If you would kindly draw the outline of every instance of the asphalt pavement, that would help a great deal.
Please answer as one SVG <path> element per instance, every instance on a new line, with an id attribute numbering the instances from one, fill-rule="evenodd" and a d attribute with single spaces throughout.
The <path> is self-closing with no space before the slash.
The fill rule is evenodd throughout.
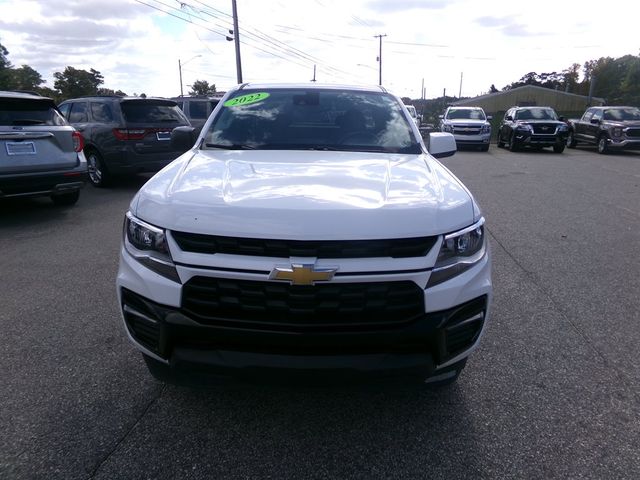
<path id="1" fill-rule="evenodd" d="M 494 298 L 491 321 L 480 347 L 455 385 L 437 390 L 388 381 L 346 386 L 248 384 L 234 381 L 200 387 L 164 385 L 150 377 L 139 353 L 128 342 L 121 327 L 114 291 L 123 217 L 129 202 L 145 178 L 134 179 L 111 189 L 84 188 L 77 206 L 59 209 L 45 199 L 0 202 L 0 479 L 363 478 L 500 478 L 640 479 L 640 325 L 640 155 L 632 153 L 602 156 L 587 148 L 554 152 L 511 152 L 492 146 L 489 152 L 462 151 L 443 161 L 474 193 L 486 216 L 494 263 Z"/>

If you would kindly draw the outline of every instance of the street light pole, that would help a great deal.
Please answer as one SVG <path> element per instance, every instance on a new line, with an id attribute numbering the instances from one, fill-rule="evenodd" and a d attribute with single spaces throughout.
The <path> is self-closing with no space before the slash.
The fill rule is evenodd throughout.
<path id="1" fill-rule="evenodd" d="M 382 85 L 382 38 L 388 36 L 385 34 L 378 34 L 380 35 L 375 35 L 374 38 L 379 38 L 379 53 L 378 57 L 379 65 L 379 85 Z"/>
<path id="2" fill-rule="evenodd" d="M 180 59 L 178 59 L 179 70 L 180 90 L 180 97 L 184 96 L 183 93 L 183 87 L 182 70 L 182 66 L 187 64 L 189 62 L 194 59 L 203 56 L 201 55 L 196 55 L 188 60 L 182 64 Z"/>
<path id="3" fill-rule="evenodd" d="M 233 27 L 234 28 L 233 32 L 234 36 L 233 38 L 235 42 L 236 68 L 237 66 L 237 83 L 240 84 L 242 83 L 242 71 L 240 53 L 240 44 L 239 35 L 238 18 L 236 0 L 232 0 Z"/>

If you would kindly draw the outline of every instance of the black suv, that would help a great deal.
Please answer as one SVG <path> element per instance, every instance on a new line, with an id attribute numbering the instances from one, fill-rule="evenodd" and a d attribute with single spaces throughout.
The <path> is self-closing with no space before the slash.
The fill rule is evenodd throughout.
<path id="1" fill-rule="evenodd" d="M 83 152 L 83 138 L 61 115 L 52 99 L 29 93 L 0 91 L 0 197 L 49 196 L 56 205 L 71 205 L 78 201 L 80 188 L 84 185 L 87 174 L 87 165 Z"/>
<path id="2" fill-rule="evenodd" d="M 516 151 L 522 147 L 529 146 L 539 150 L 545 147 L 553 147 L 554 153 L 560 153 L 564 151 L 566 139 L 568 132 L 568 127 L 551 107 L 536 107 L 512 107 L 505 114 L 498 131 L 497 138 L 497 147 L 503 147 L 506 143 L 511 151 Z"/>
<path id="3" fill-rule="evenodd" d="M 195 135 L 198 136 L 206 121 L 223 96 L 216 97 L 210 96 L 183 96 L 172 98 L 178 105 L 195 129 Z"/>
<path id="4" fill-rule="evenodd" d="M 88 164 L 89 178 L 92 184 L 99 187 L 107 185 L 114 176 L 158 171 L 184 152 L 171 147 L 170 137 L 172 129 L 179 126 L 190 126 L 189 121 L 174 101 L 166 99 L 110 96 L 96 96 L 71 99 L 63 102 L 59 106 L 60 110 L 70 123 L 82 133 L 85 139 L 84 151 Z"/>

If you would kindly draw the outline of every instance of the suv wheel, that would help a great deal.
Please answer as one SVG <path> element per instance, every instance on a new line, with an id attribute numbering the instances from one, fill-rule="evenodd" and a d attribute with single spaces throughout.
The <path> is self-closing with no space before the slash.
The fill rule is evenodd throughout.
<path id="1" fill-rule="evenodd" d="M 564 151 L 565 147 L 565 145 L 561 143 L 560 143 L 553 146 L 553 151 L 556 153 L 561 153 Z"/>
<path id="2" fill-rule="evenodd" d="M 57 195 L 51 195 L 51 199 L 56 206 L 67 206 L 74 205 L 79 200 L 80 191 L 76 189 L 76 191 L 68 193 Z"/>
<path id="3" fill-rule="evenodd" d="M 497 133 L 497 147 L 499 148 L 503 148 L 505 144 L 503 140 L 502 139 L 502 132 L 499 130 Z"/>
<path id="4" fill-rule="evenodd" d="M 577 141 L 575 140 L 574 133 L 573 131 L 569 131 L 568 135 L 566 139 L 566 146 L 569 148 L 575 148 L 577 144 Z"/>
<path id="5" fill-rule="evenodd" d="M 109 181 L 109 175 L 104 165 L 102 158 L 98 152 L 94 150 L 89 150 L 86 154 L 87 163 L 88 165 L 88 176 L 91 183 L 97 187 L 103 187 L 107 185 Z"/>
<path id="6" fill-rule="evenodd" d="M 598 139 L 597 148 L 598 153 L 602 154 L 606 154 L 609 152 L 608 145 L 608 140 L 606 135 L 602 134 Z"/>
<path id="7" fill-rule="evenodd" d="M 513 152 L 518 151 L 519 147 L 518 146 L 517 141 L 515 137 L 515 133 L 512 133 L 509 140 L 509 150 Z"/>

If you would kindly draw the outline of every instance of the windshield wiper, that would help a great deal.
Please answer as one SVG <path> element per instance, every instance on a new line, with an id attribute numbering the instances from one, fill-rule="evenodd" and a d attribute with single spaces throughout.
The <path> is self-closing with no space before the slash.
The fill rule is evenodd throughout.
<path id="1" fill-rule="evenodd" d="M 257 148 L 255 147 L 250 145 L 238 144 L 221 144 L 205 143 L 206 147 L 213 148 L 232 150 L 253 150 Z"/>

